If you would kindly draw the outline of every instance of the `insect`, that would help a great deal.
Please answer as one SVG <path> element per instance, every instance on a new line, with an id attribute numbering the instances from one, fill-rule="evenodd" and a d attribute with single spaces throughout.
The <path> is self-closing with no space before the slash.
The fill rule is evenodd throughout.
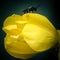
<path id="1" fill-rule="evenodd" d="M 23 10 L 24 13 L 29 13 L 30 12 L 37 11 L 37 8 L 33 7 L 29 6 L 31 7 L 26 8 L 28 9 Z"/>

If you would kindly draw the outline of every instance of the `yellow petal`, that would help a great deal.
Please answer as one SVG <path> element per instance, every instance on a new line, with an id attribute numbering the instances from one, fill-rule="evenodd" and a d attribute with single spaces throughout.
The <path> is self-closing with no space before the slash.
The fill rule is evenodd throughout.
<path id="1" fill-rule="evenodd" d="M 41 52 L 49 49 L 53 46 L 55 42 L 53 41 L 55 41 L 55 37 L 51 32 L 46 29 L 43 29 L 43 26 L 41 29 L 40 27 L 33 24 L 26 24 L 22 32 L 22 33 L 24 37 L 24 39 L 32 49 L 38 52 Z"/>
<path id="2" fill-rule="evenodd" d="M 26 59 L 31 57 L 35 55 L 37 52 L 35 51 L 30 47 L 29 46 L 23 39 L 22 37 L 21 39 L 21 36 L 17 38 L 15 38 L 9 35 L 6 35 L 4 42 L 5 48 L 8 53 L 13 56 L 17 58 L 19 58 Z"/>

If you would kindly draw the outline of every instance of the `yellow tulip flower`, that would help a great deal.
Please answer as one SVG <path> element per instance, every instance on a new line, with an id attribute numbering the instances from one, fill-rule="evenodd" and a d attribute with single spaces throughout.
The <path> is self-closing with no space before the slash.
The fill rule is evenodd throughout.
<path id="1" fill-rule="evenodd" d="M 47 17 L 44 16 L 40 14 L 34 13 L 27 13 L 23 15 L 12 14 L 14 15 L 7 17 L 5 21 L 4 22 L 3 27 L 4 33 L 5 31 L 6 35 L 4 39 L 4 46 L 7 52 L 12 56 L 16 57 L 17 58 L 26 59 L 30 58 L 36 54 L 47 50 L 53 47 L 58 41 L 58 35 L 57 31 L 53 25 L 47 18 Z"/>

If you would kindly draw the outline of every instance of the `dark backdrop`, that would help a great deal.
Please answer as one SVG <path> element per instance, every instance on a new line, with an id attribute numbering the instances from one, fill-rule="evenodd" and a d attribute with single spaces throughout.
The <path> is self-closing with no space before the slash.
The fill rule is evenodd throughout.
<path id="1" fill-rule="evenodd" d="M 60 23 L 58 13 L 59 13 L 59 9 L 57 4 L 58 0 L 57 0 L 55 4 L 55 1 L 51 0 L 6 0 L 8 1 L 4 0 L 0 0 L 0 51 L 1 55 L 0 53 L 1 56 L 0 56 L 2 59 L 3 60 L 19 60 L 21 59 L 17 59 L 11 56 L 6 52 L 4 48 L 4 43 L 3 45 L 4 41 L 4 38 L 5 34 L 2 30 L 2 26 L 5 19 L 7 17 L 13 14 L 18 14 L 23 15 L 23 12 L 22 11 L 28 7 L 31 6 L 37 7 L 38 8 L 36 12 L 37 13 L 44 15 L 48 18 L 55 27 L 56 29 L 60 29 Z M 45 52 L 40 53 L 34 57 L 33 57 L 30 59 L 27 60 L 46 60 L 44 59 L 49 60 L 51 60 L 56 59 L 57 60 L 57 50 L 56 47 L 54 48 L 49 50 Z"/>

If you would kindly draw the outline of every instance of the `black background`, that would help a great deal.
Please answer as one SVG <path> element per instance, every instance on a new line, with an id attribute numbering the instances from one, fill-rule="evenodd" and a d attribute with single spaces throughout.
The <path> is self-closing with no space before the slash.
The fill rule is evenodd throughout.
<path id="1" fill-rule="evenodd" d="M 0 51 L 1 55 L 0 53 L 1 57 L 0 55 L 1 59 L 2 60 L 19 60 L 21 59 L 17 59 L 11 56 L 5 51 L 4 46 L 4 38 L 5 34 L 2 30 L 3 23 L 5 19 L 9 16 L 13 14 L 16 14 L 23 15 L 23 12 L 22 11 L 30 6 L 33 6 L 38 8 L 36 12 L 37 13 L 44 15 L 48 18 L 58 31 L 59 28 L 60 30 L 60 25 L 59 12 L 59 7 L 60 9 L 59 5 L 59 1 L 57 0 L 58 1 L 48 0 L 6 0 L 8 1 L 4 0 L 0 0 Z M 53 50 L 49 50 L 45 52 L 43 52 L 39 54 L 34 57 L 33 57 L 30 59 L 27 60 L 51 60 L 56 59 L 57 60 L 56 53 L 57 53 L 56 50 L 52 49 Z M 54 51 L 54 52 L 53 53 L 53 51 Z"/>

